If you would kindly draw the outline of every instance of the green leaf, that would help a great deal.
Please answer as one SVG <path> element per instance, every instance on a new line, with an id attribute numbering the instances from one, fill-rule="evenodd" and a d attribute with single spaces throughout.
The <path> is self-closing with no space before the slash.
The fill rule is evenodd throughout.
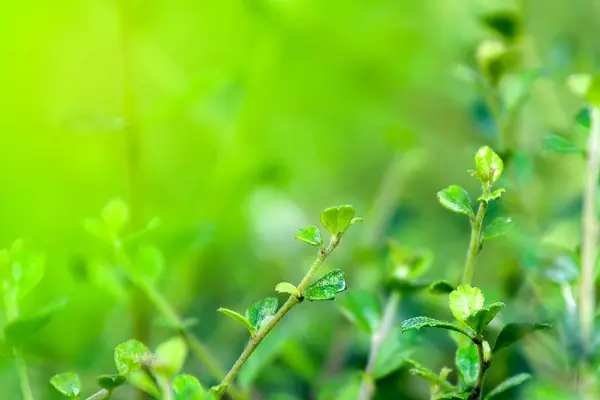
<path id="1" fill-rule="evenodd" d="M 161 395 L 153 379 L 144 370 L 139 369 L 130 371 L 127 375 L 127 382 L 134 387 L 144 392 L 157 399 L 161 399 Z"/>
<path id="2" fill-rule="evenodd" d="M 147 347 L 142 343 L 134 339 L 131 339 L 119 345 L 114 349 L 114 360 L 119 374 L 124 375 L 141 368 L 144 363 L 151 357 L 151 354 Z"/>
<path id="3" fill-rule="evenodd" d="M 585 133 L 589 133 L 591 126 L 591 115 L 589 106 L 585 106 L 576 114 L 575 119 L 575 125 L 585 132 Z"/>
<path id="4" fill-rule="evenodd" d="M 478 151 L 475 156 L 475 162 L 477 171 L 478 171 L 486 176 L 486 181 L 492 184 L 496 182 L 500 177 L 503 171 L 504 167 L 502 159 L 488 146 L 482 146 Z"/>
<path id="5" fill-rule="evenodd" d="M 566 138 L 555 134 L 544 136 L 543 141 L 543 147 L 544 149 L 558 153 L 581 153 L 585 150 L 576 145 Z"/>
<path id="6" fill-rule="evenodd" d="M 490 400 L 504 392 L 523 383 L 533 377 L 529 374 L 525 373 L 521 373 L 505 380 L 485 396 L 485 400 Z"/>
<path id="7" fill-rule="evenodd" d="M 129 212 L 127 204 L 121 199 L 116 198 L 109 201 L 107 205 L 103 209 L 101 213 L 102 219 L 106 226 L 108 231 L 112 237 L 117 237 L 127 222 L 129 217 Z"/>
<path id="8" fill-rule="evenodd" d="M 592 78 L 589 74 L 573 74 L 567 77 L 567 86 L 573 94 L 582 98 L 585 98 L 589 90 Z"/>
<path id="9" fill-rule="evenodd" d="M 50 382 L 53 387 L 59 392 L 65 396 L 69 398 L 76 399 L 80 395 L 81 389 L 81 383 L 79 375 L 71 372 L 68 372 L 55 375 L 51 378 Z"/>
<path id="10" fill-rule="evenodd" d="M 153 370 L 158 374 L 170 379 L 178 373 L 179 373 L 182 368 L 186 358 L 188 349 L 185 341 L 182 337 L 178 336 L 161 343 L 155 351 L 155 359 L 152 365 Z"/>
<path id="11" fill-rule="evenodd" d="M 521 31 L 521 25 L 520 16 L 515 12 L 511 10 L 501 10 L 493 12 L 482 17 L 482 22 L 487 26 L 498 33 L 509 42 L 512 42 L 517 39 Z"/>
<path id="12" fill-rule="evenodd" d="M 345 290 L 346 288 L 346 283 L 344 279 L 345 272 L 341 270 L 337 269 L 329 272 L 318 280 L 307 287 L 304 292 L 304 297 L 311 301 L 334 300 L 336 294 Z"/>
<path id="13" fill-rule="evenodd" d="M 165 261 L 162 253 L 156 246 L 145 245 L 147 246 L 142 246 L 138 249 L 136 257 L 136 275 L 137 275 L 152 283 L 158 278 L 165 267 Z"/>
<path id="14" fill-rule="evenodd" d="M 258 331 L 265 322 L 271 319 L 273 315 L 277 312 L 278 302 L 277 298 L 267 298 L 257 302 L 248 309 L 246 313 L 246 318 L 254 328 L 255 331 Z"/>
<path id="15" fill-rule="evenodd" d="M 445 329 L 458 332 L 462 334 L 470 337 L 469 333 L 458 326 L 446 321 L 442 321 L 427 317 L 421 316 L 406 320 L 401 324 L 400 328 L 402 333 L 414 329 L 420 330 L 422 328 L 438 328 Z"/>
<path id="16" fill-rule="evenodd" d="M 429 285 L 429 291 L 434 294 L 446 294 L 450 293 L 456 289 L 456 285 L 454 285 L 447 281 L 443 280 L 438 280 Z"/>
<path id="17" fill-rule="evenodd" d="M 468 386 L 473 386 L 477 378 L 480 364 L 478 354 L 477 346 L 471 342 L 457 350 L 456 357 L 456 365 L 462 381 Z"/>
<path id="18" fill-rule="evenodd" d="M 497 217 L 490 223 L 484 228 L 483 235 L 483 239 L 486 240 L 491 239 L 505 235 L 512 228 L 513 220 L 509 217 Z"/>
<path id="19" fill-rule="evenodd" d="M 364 291 L 350 291 L 337 302 L 342 312 L 349 320 L 368 333 L 373 333 L 377 331 L 381 322 L 382 314 L 381 304 L 378 298 L 370 292 Z"/>
<path id="20" fill-rule="evenodd" d="M 50 322 L 59 311 L 63 310 L 68 302 L 66 299 L 62 299 L 27 315 L 22 315 L 7 323 L 4 328 L 4 339 L 13 347 L 20 347 L 34 336 L 46 325 Z"/>
<path id="21" fill-rule="evenodd" d="M 402 281 L 414 281 L 421 277 L 425 274 L 432 264 L 434 256 L 430 250 L 424 249 L 416 250 L 401 246 L 397 243 L 391 240 L 389 243 L 391 267 L 393 278 Z"/>
<path id="22" fill-rule="evenodd" d="M 501 188 L 499 189 L 493 191 L 493 192 L 486 194 L 483 195 L 478 198 L 478 201 L 483 201 L 488 202 L 494 200 L 499 199 L 506 190 L 507 189 Z"/>
<path id="23" fill-rule="evenodd" d="M 471 205 L 469 196 L 465 189 L 456 185 L 452 185 L 447 188 L 442 190 L 437 193 L 438 200 L 440 204 L 449 210 L 459 214 L 473 216 L 473 211 Z"/>
<path id="24" fill-rule="evenodd" d="M 376 380 L 381 379 L 396 371 L 402 366 L 414 351 L 419 340 L 418 335 L 413 332 L 402 334 L 397 330 L 393 330 L 384 341 L 377 355 L 373 371 L 373 375 Z"/>
<path id="25" fill-rule="evenodd" d="M 509 346 L 514 343 L 520 340 L 531 333 L 540 330 L 550 329 L 553 325 L 546 323 L 509 323 L 503 327 L 499 334 L 493 349 L 494 354 L 498 351 Z"/>
<path id="26" fill-rule="evenodd" d="M 254 337 L 255 333 L 255 329 L 254 327 L 246 317 L 232 310 L 226 308 L 220 307 L 217 311 L 222 313 L 230 317 L 236 321 L 239 322 L 245 326 L 249 331 L 251 336 Z"/>
<path id="27" fill-rule="evenodd" d="M 111 391 L 118 387 L 122 385 L 126 382 L 126 377 L 123 375 L 100 375 L 97 379 L 99 386 L 109 391 Z"/>
<path id="28" fill-rule="evenodd" d="M 456 320 L 463 321 L 471 314 L 483 308 L 484 302 L 484 297 L 480 289 L 469 285 L 460 285 L 457 289 L 450 293 L 449 298 L 449 307 Z"/>
<path id="29" fill-rule="evenodd" d="M 93 218 L 89 218 L 82 221 L 82 227 L 91 235 L 97 238 L 106 243 L 111 243 L 112 241 L 108 232 L 105 224 L 101 221 L 97 219 Z"/>
<path id="30" fill-rule="evenodd" d="M 512 112 L 521 106 L 524 102 L 531 88 L 540 75 L 540 69 L 527 69 L 516 74 L 512 74 L 504 76 L 499 85 L 499 91 L 504 104 L 508 112 Z"/>
<path id="31" fill-rule="evenodd" d="M 466 324 L 473 328 L 475 332 L 481 334 L 490 322 L 494 319 L 498 312 L 502 310 L 505 306 L 505 304 L 501 302 L 496 302 L 473 313 L 468 316 L 465 320 Z"/>
<path id="32" fill-rule="evenodd" d="M 204 400 L 206 393 L 206 391 L 200 383 L 194 376 L 181 374 L 175 377 L 172 383 L 172 387 L 175 394 L 175 400 Z"/>
<path id="33" fill-rule="evenodd" d="M 316 246 L 322 246 L 323 242 L 321 236 L 321 234 L 318 228 L 314 226 L 308 226 L 310 227 L 301 228 L 296 235 L 296 238 L 311 245 Z"/>
<path id="34" fill-rule="evenodd" d="M 287 282 L 281 282 L 276 285 L 275 290 L 276 292 L 281 293 L 285 293 L 289 294 L 298 298 L 301 298 L 301 294 L 297 288 L 292 284 Z"/>
<path id="35" fill-rule="evenodd" d="M 438 385 L 442 387 L 451 387 L 447 382 L 430 369 L 411 359 L 406 359 L 406 363 L 408 363 L 412 367 L 409 371 L 411 374 L 421 376 L 429 382 L 434 385 Z"/>
<path id="36" fill-rule="evenodd" d="M 12 258 L 11 269 L 12 279 L 18 289 L 18 300 L 22 299 L 36 287 L 42 279 L 44 275 L 45 258 L 44 253 L 32 251 L 15 251 L 11 258 Z"/>
<path id="37" fill-rule="evenodd" d="M 335 235 L 346 230 L 348 228 L 355 216 L 355 210 L 353 206 L 347 205 L 339 206 L 325 209 L 321 214 L 320 219 L 323 226 L 330 232 Z"/>

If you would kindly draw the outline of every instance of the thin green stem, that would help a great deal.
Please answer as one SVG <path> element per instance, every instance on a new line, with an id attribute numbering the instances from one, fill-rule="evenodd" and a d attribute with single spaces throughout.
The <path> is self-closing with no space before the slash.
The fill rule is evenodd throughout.
<path id="1" fill-rule="evenodd" d="M 221 398 L 233 381 L 242 367 L 262 341 L 279 322 L 291 309 L 302 301 L 302 298 L 291 295 L 281 308 L 277 312 L 272 319 L 263 325 L 249 341 L 246 347 L 219 385 L 213 388 L 217 399 Z M 328 247 L 320 249 L 316 259 L 297 287 L 298 291 L 302 294 L 315 274 L 328 256 L 338 245 L 343 232 L 339 234 L 334 235 Z"/>
<path id="2" fill-rule="evenodd" d="M 108 399 L 110 395 L 110 392 L 106 389 L 101 389 L 101 390 L 88 397 L 86 400 L 101 400 Z"/>
<path id="3" fill-rule="evenodd" d="M 480 251 L 482 243 L 482 232 L 483 220 L 487 211 L 488 205 L 486 201 L 481 201 L 476 216 L 471 217 L 471 235 L 469 247 L 467 253 L 464 269 L 463 271 L 462 284 L 470 284 L 473 277 L 475 260 Z"/>
<path id="4" fill-rule="evenodd" d="M 21 353 L 18 349 L 14 349 L 13 352 L 15 359 L 15 363 L 19 379 L 21 390 L 24 400 L 32 400 L 34 399 L 30 383 L 27 372 L 27 368 L 26 363 Z"/>
<path id="5" fill-rule="evenodd" d="M 168 379 L 159 376 L 158 378 L 157 376 L 157 383 L 159 387 L 161 394 L 161 400 L 173 400 L 173 394 Z"/>
<path id="6" fill-rule="evenodd" d="M 363 376 L 358 398 L 360 400 L 368 400 L 372 398 L 375 392 L 375 379 L 373 375 L 377 358 L 383 344 L 393 327 L 396 313 L 400 302 L 400 296 L 398 292 L 393 292 L 387 300 L 381 324 L 378 330 L 372 334 L 371 345 L 368 361 Z"/>
<path id="7" fill-rule="evenodd" d="M 479 368 L 476 382 L 474 387 L 472 393 L 470 400 L 477 400 L 481 399 L 484 377 L 486 371 L 488 367 L 488 364 L 485 358 L 483 346 L 483 341 L 481 338 L 477 338 L 477 339 L 473 341 L 477 348 L 479 361 Z"/>

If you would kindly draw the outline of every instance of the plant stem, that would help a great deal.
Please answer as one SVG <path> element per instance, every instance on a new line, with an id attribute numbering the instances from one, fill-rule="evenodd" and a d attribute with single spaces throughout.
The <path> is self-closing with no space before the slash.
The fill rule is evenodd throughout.
<path id="1" fill-rule="evenodd" d="M 101 389 L 101 390 L 90 396 L 85 400 L 102 400 L 106 399 L 110 396 L 110 392 L 106 389 Z"/>
<path id="2" fill-rule="evenodd" d="M 272 319 L 264 324 L 249 341 L 246 347 L 242 353 L 226 375 L 220 384 L 212 389 L 218 400 L 232 383 L 239 371 L 261 342 L 277 324 L 291 309 L 302 301 L 302 298 L 291 295 L 281 308 L 277 312 Z M 298 290 L 301 294 L 308 285 L 315 274 L 328 256 L 338 245 L 343 232 L 337 235 L 333 235 L 329 247 L 320 249 L 316 259 L 297 287 Z"/>
<path id="3" fill-rule="evenodd" d="M 358 398 L 360 400 L 370 400 L 374 394 L 375 390 L 374 378 L 373 374 L 378 354 L 383 344 L 393 327 L 396 314 L 400 300 L 400 296 L 398 292 L 394 291 L 387 300 L 381 324 L 378 330 L 372 335 L 371 342 L 371 347 L 366 368 L 364 372 Z"/>
<path id="4" fill-rule="evenodd" d="M 24 400 L 32 400 L 34 399 L 31 386 L 29 380 L 27 373 L 27 368 L 26 363 L 21 353 L 18 349 L 14 349 L 13 352 L 15 358 L 15 362 L 17 371 L 19 378 L 21 390 Z"/>
<path id="5" fill-rule="evenodd" d="M 159 387 L 161 394 L 161 400 L 172 400 L 173 398 L 172 392 L 168 379 L 167 379 L 163 377 L 157 377 L 157 383 Z"/>
<path id="6" fill-rule="evenodd" d="M 483 347 L 483 339 L 477 338 L 473 341 L 477 348 L 479 361 L 479 369 L 476 382 L 471 395 L 471 400 L 479 400 L 481 397 L 485 372 L 488 367 L 488 364 L 485 359 Z"/>
<path id="7" fill-rule="evenodd" d="M 482 229 L 484 217 L 487 211 L 488 205 L 486 201 L 481 201 L 479 207 L 476 217 L 471 217 L 471 236 L 463 273 L 462 284 L 470 284 L 472 280 L 474 272 L 474 265 L 476 257 L 480 252 L 482 241 Z"/>

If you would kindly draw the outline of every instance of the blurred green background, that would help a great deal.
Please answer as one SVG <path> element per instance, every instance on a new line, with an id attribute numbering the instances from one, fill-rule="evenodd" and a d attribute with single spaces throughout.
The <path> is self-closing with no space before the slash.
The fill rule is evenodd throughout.
<path id="1" fill-rule="evenodd" d="M 519 68 L 543 68 L 509 138 L 498 150 L 510 152 L 512 163 L 504 183 L 508 190 L 502 208 L 517 221 L 518 232 L 489 246 L 479 260 L 475 280 L 491 300 L 505 299 L 515 318 L 532 318 L 542 311 L 519 286 L 537 273 L 527 251 L 532 243 L 558 243 L 573 247 L 579 242 L 578 208 L 584 162 L 579 156 L 558 157 L 543 150 L 542 137 L 550 131 L 570 132 L 579 103 L 565 88 L 564 77 L 570 72 L 588 72 L 597 58 L 598 3 L 580 0 L 567 2 L 525 1 L 520 2 L 449 0 L 406 1 L 392 0 L 349 1 L 281 0 L 207 1 L 62 0 L 51 2 L 26 0 L 1 4 L 0 129 L 0 243 L 7 248 L 15 238 L 24 238 L 29 248 L 46 252 L 46 277 L 22 307 L 24 312 L 58 298 L 69 298 L 69 306 L 40 333 L 26 354 L 37 399 L 58 398 L 46 381 L 55 373 L 75 369 L 85 378 L 86 393 L 93 391 L 95 375 L 113 372 L 112 347 L 138 335 L 151 347 L 172 335 L 141 297 L 116 278 L 99 283 L 90 278 L 93 265 L 112 262 L 110 250 L 86 233 L 80 222 L 96 215 L 111 198 L 120 197 L 130 203 L 132 231 L 158 215 L 163 224 L 143 240 L 162 249 L 167 265 L 157 285 L 182 316 L 199 319 L 192 329 L 226 368 L 232 364 L 247 340 L 244 331 L 216 311 L 219 306 L 240 310 L 270 294 L 279 280 L 298 282 L 310 264 L 313 252 L 293 237 L 299 227 L 316 224 L 322 208 L 349 202 L 366 221 L 351 231 L 327 265 L 347 269 L 349 286 L 381 293 L 380 273 L 388 237 L 407 245 L 430 248 L 436 257 L 430 278 L 459 278 L 469 234 L 467 222 L 440 207 L 434 194 L 443 187 L 457 183 L 476 193 L 478 184 L 465 173 L 479 145 L 499 146 L 478 89 L 455 75 L 457 64 L 474 65 L 477 44 L 498 34 L 481 23 L 482 14 L 515 8 L 522 17 Z M 369 341 L 344 319 L 333 303 L 306 305 L 294 311 L 272 335 L 272 352 L 263 351 L 242 379 L 253 383 L 256 399 L 313 399 L 321 388 L 352 370 L 361 370 L 366 360 Z M 425 399 L 427 386 L 402 370 L 381 383 L 379 398 Z M 494 383 L 510 372 L 529 371 L 532 357 L 516 349 L 489 376 Z M 436 346 L 420 351 L 421 358 L 440 365 L 452 361 L 451 342 L 437 334 L 426 335 Z M 12 359 L 0 359 L 0 398 L 21 398 Z M 442 300 L 410 298 L 403 302 L 402 319 L 440 308 Z M 216 382 L 191 356 L 185 368 L 208 385 Z M 541 381 L 557 368 L 550 358 L 539 368 Z M 116 393 L 114 399 L 133 399 L 131 390 Z"/>

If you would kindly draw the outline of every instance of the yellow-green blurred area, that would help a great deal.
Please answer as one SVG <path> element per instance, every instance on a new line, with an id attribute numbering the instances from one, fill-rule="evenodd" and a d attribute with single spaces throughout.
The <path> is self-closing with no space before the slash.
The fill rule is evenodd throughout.
<path id="1" fill-rule="evenodd" d="M 468 243 L 469 221 L 440 207 L 435 192 L 451 184 L 461 184 L 476 198 L 480 185 L 464 171 L 473 168 L 473 154 L 480 145 L 498 146 L 477 87 L 456 75 L 458 65 L 474 66 L 478 43 L 499 36 L 481 23 L 481 14 L 520 7 L 523 14 L 518 68 L 543 68 L 502 150 L 511 153 L 503 183 L 508 192 L 489 214 L 512 215 L 518 229 L 511 235 L 488 244 L 477 263 L 474 283 L 483 289 L 488 299 L 507 302 L 507 319 L 534 319 L 541 311 L 524 283 L 540 275 L 526 250 L 540 242 L 576 247 L 579 242 L 579 205 L 585 163 L 579 155 L 558 156 L 542 149 L 543 136 L 552 132 L 570 132 L 574 115 L 582 105 L 565 87 L 565 77 L 571 72 L 590 72 L 597 58 L 598 6 L 591 2 L 425 0 L 421 1 L 379 0 L 176 0 L 60 0 L 54 1 L 4 1 L 0 7 L 0 247 L 9 247 L 16 238 L 23 238 L 28 248 L 45 252 L 46 272 L 41 284 L 21 304 L 23 314 L 63 297 L 70 302 L 27 346 L 26 359 L 36 399 L 59 399 L 47 380 L 56 373 L 74 370 L 82 375 L 86 396 L 97 390 L 95 376 L 114 372 L 113 347 L 135 336 L 151 347 L 176 334 L 165 326 L 158 311 L 118 273 L 103 275 L 94 270 L 113 271 L 113 251 L 83 229 L 82 220 L 98 216 L 109 199 L 122 198 L 130 205 L 129 234 L 142 228 L 157 215 L 162 225 L 139 241 L 159 247 L 165 257 L 165 268 L 156 285 L 180 315 L 198 320 L 191 329 L 224 367 L 230 368 L 248 339 L 244 329 L 215 310 L 221 306 L 241 311 L 259 299 L 275 295 L 274 288 L 279 281 L 298 282 L 313 261 L 316 251 L 293 238 L 299 227 L 319 224 L 319 212 L 330 205 L 353 204 L 365 223 L 352 228 L 326 267 L 346 269 L 349 288 L 382 293 L 381 273 L 389 237 L 407 246 L 430 248 L 436 257 L 428 278 L 458 280 Z M 365 365 L 369 342 L 343 316 L 332 302 L 303 304 L 283 319 L 240 378 L 240 385 L 253 386 L 253 399 L 313 399 L 322 387 Z M 536 347 L 504 355 L 489 377 L 496 383 L 512 371 L 531 371 L 533 360 L 548 356 L 537 371 L 553 373 L 562 365 Z M 427 385 L 402 370 L 383 381 L 379 398 L 421 399 L 427 396 Z M 437 367 L 453 362 L 452 344 L 441 334 L 425 334 L 432 344 L 419 350 L 420 358 Z M 0 361 L 0 399 L 21 399 L 14 361 L 7 356 Z M 428 313 L 443 315 L 444 300 L 417 297 L 403 300 L 401 319 Z M 184 370 L 197 376 L 207 386 L 218 383 L 199 361 L 190 356 Z M 133 399 L 131 388 L 115 392 L 113 399 Z M 542 288 L 542 297 L 556 292 Z"/>

